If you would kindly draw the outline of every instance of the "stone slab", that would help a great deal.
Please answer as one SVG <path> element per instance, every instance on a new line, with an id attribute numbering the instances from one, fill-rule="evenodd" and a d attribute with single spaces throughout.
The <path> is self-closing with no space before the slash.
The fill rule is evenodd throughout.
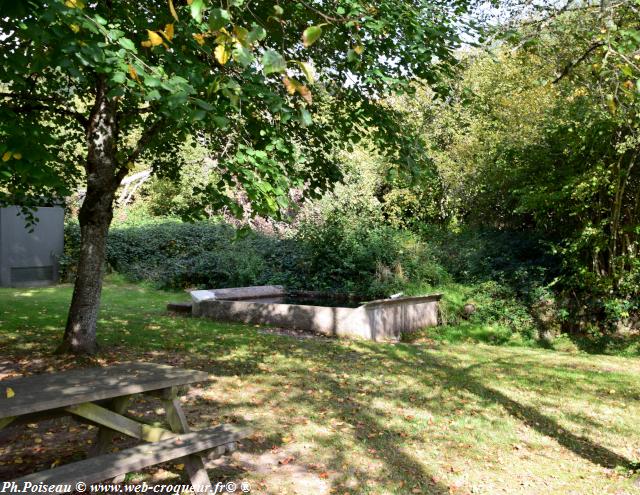
<path id="1" fill-rule="evenodd" d="M 190 292 L 193 303 L 193 315 L 199 315 L 200 311 L 199 303 L 209 300 L 238 300 L 258 298 L 274 296 L 282 296 L 286 295 L 286 291 L 283 286 L 271 285 L 255 286 L 215 289 L 205 290 L 195 290 Z"/>

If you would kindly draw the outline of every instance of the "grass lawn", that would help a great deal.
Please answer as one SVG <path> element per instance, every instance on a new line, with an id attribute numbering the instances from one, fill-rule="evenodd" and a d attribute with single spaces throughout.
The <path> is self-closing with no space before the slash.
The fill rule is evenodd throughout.
<path id="1" fill-rule="evenodd" d="M 192 389 L 183 404 L 193 427 L 203 427 L 223 422 L 254 423 L 257 433 L 234 454 L 209 464 L 211 481 L 248 480 L 257 494 L 412 494 L 498 494 L 640 494 L 638 478 L 634 471 L 640 461 L 640 359 L 563 353 L 539 349 L 439 342 L 387 344 L 317 338 L 302 339 L 259 332 L 258 328 L 169 315 L 165 310 L 166 302 L 187 299 L 185 294 L 166 293 L 112 279 L 105 286 L 99 329 L 102 353 L 92 361 L 52 355 L 61 337 L 72 288 L 0 289 L 0 378 L 67 368 L 134 360 L 160 362 L 209 371 L 211 380 Z M 0 433 L 0 480 L 80 458 L 96 431 L 61 420 Z M 166 464 L 132 476 L 132 480 L 173 480 L 182 473 L 174 464 Z M 160 406 L 150 400 L 137 405 L 135 413 L 148 414 Z"/>

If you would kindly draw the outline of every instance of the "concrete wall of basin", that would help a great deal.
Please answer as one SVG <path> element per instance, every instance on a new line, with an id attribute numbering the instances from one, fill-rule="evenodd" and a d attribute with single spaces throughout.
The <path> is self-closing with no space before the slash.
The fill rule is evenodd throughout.
<path id="1" fill-rule="evenodd" d="M 402 332 L 409 332 L 438 324 L 438 306 L 441 295 L 435 294 L 425 296 L 405 297 L 372 301 L 355 308 L 318 306 L 220 299 L 198 299 L 194 296 L 193 315 L 206 317 L 221 321 L 238 322 L 301 329 L 332 336 L 361 338 L 377 341 L 394 341 L 399 339 Z M 282 288 L 278 286 L 276 294 L 270 294 L 261 286 L 258 291 L 260 296 L 248 295 L 253 288 L 238 288 L 235 293 L 241 293 L 245 298 L 277 296 Z"/>

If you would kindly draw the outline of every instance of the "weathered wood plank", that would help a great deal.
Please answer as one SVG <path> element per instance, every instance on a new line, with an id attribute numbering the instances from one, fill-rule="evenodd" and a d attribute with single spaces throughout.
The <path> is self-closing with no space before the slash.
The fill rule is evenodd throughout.
<path id="1" fill-rule="evenodd" d="M 70 413 L 82 417 L 100 425 L 138 439 L 150 442 L 156 442 L 167 438 L 174 437 L 174 433 L 162 428 L 140 423 L 119 414 L 115 412 L 92 403 L 85 403 L 72 406 L 64 409 Z"/>
<path id="2" fill-rule="evenodd" d="M 162 401 L 165 409 L 167 420 L 172 430 L 177 433 L 187 433 L 190 431 L 186 417 L 181 407 L 179 399 L 177 395 L 178 391 L 177 387 L 172 387 L 166 390 Z M 182 460 L 184 464 L 195 492 L 198 494 L 205 494 L 210 492 L 211 488 L 211 484 L 201 456 L 197 453 L 184 457 Z"/>
<path id="3" fill-rule="evenodd" d="M 14 421 L 17 418 L 13 417 L 9 416 L 9 417 L 0 418 L 0 429 L 2 429 L 4 428 Z"/>
<path id="4" fill-rule="evenodd" d="M 183 369 L 154 363 L 130 363 L 100 368 L 78 369 L 60 373 L 36 375 L 27 377 L 0 381 L 0 387 L 11 387 L 16 394 L 10 398 L 0 397 L 0 418 L 20 415 L 102 400 L 203 381 L 208 380 L 208 374 L 201 371 Z"/>
<path id="5" fill-rule="evenodd" d="M 90 451 L 90 456 L 94 456 L 106 454 L 113 447 L 112 442 L 115 433 L 113 429 L 101 426 L 98 431 L 95 442 Z M 118 414 L 123 414 L 130 403 L 132 399 L 132 396 L 124 396 L 113 399 L 107 406 L 107 408 Z"/>
<path id="6" fill-rule="evenodd" d="M 94 445 L 90 449 L 89 456 L 94 456 L 103 455 L 111 451 L 113 444 L 113 438 L 116 432 L 109 428 L 101 426 L 98 431 Z M 124 396 L 110 400 L 105 406 L 116 413 L 123 414 L 132 400 L 134 396 Z M 105 481 L 115 484 L 120 484 L 124 482 L 126 477 L 126 473 Z"/>
<path id="7" fill-rule="evenodd" d="M 92 458 L 33 474 L 14 480 L 21 490 L 25 482 L 61 485 L 70 485 L 74 491 L 76 482 L 91 483 L 96 483 L 125 473 L 139 470 L 160 463 L 165 462 L 226 444 L 234 442 L 251 434 L 251 430 L 247 428 L 241 428 L 229 425 L 219 426 L 181 435 L 158 442 L 138 446 L 118 452 Z"/>
<path id="8" fill-rule="evenodd" d="M 178 387 L 171 387 L 163 391 L 161 398 L 164 407 L 167 420 L 173 432 L 186 433 L 190 431 L 190 429 L 185 415 L 180 404 Z"/>

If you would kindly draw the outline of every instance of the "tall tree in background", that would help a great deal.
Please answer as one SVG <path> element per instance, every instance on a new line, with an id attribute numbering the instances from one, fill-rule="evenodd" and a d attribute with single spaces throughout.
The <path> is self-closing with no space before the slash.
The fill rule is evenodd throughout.
<path id="1" fill-rule="evenodd" d="M 629 326 L 640 310 L 640 30 L 640 5 L 636 2 L 585 2 L 573 0 L 553 3 L 544 13 L 517 18 L 502 42 L 491 47 L 492 54 L 472 53 L 460 64 L 466 67 L 446 102 L 424 99 L 425 132 L 432 156 L 444 184 L 448 202 L 457 218 L 468 224 L 514 231 L 537 232 L 562 262 L 562 269 L 552 287 L 570 314 L 565 323 L 572 331 L 593 323 L 610 331 Z"/>
<path id="2" fill-rule="evenodd" d="M 149 159 L 156 174 L 176 178 L 182 165 L 176 152 L 189 134 L 200 137 L 218 157 L 220 182 L 199 191 L 202 206 L 239 208 L 229 191 L 244 189 L 256 213 L 275 214 L 285 203 L 290 185 L 303 185 L 308 195 L 318 194 L 339 178 L 338 170 L 327 157 L 339 141 L 358 138 L 367 129 L 389 145 L 384 148 L 392 158 L 399 159 L 408 138 L 396 127 L 392 114 L 381 112 L 374 99 L 409 89 L 409 83 L 419 78 L 435 86 L 453 64 L 453 51 L 460 45 L 459 32 L 473 28 L 465 22 L 472 0 L 384 0 L 373 3 L 359 0 L 299 1 L 224 0 L 220 2 L 169 0 L 88 2 L 84 0 L 19 1 L 0 1 L 0 201 L 34 207 L 42 198 L 64 197 L 84 181 L 87 190 L 79 215 L 82 245 L 71 306 L 61 350 L 88 354 L 96 351 L 96 327 L 102 282 L 106 237 L 112 218 L 116 189 L 138 160 Z M 329 108 L 328 117 L 314 123 L 312 112 L 319 105 Z"/>

